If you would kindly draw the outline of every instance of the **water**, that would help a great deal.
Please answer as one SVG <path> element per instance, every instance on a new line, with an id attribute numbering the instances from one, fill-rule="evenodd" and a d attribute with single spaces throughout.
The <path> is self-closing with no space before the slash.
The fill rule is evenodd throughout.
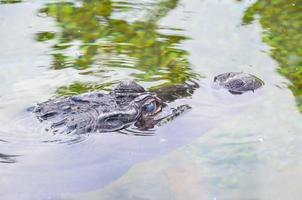
<path id="1" fill-rule="evenodd" d="M 7 0 L 0 3 L 0 67 L 0 124 L 0 189 L 1 199 L 300 199 L 302 186 L 301 132 L 302 128 L 301 105 L 301 2 L 292 0 L 271 2 L 264 0 L 252 1 L 212 0 L 112 1 L 108 0 L 98 1 L 11 1 Z M 54 97 L 72 95 L 101 89 L 108 92 L 120 79 L 133 79 L 150 89 L 196 81 L 201 86 L 187 97 L 179 97 L 172 106 L 187 104 L 193 107 L 190 111 L 157 129 L 153 135 L 148 137 L 128 135 L 118 133 L 92 134 L 82 136 L 42 134 L 38 124 L 26 110 L 30 106 Z M 253 74 L 265 81 L 265 86 L 254 93 L 234 96 L 222 90 L 214 90 L 211 85 L 214 75 L 230 71 L 242 71 Z"/>

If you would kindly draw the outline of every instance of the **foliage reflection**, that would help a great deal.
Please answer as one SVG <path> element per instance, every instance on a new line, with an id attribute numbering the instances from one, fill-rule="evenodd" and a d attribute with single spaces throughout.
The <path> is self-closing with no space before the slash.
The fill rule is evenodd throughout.
<path id="1" fill-rule="evenodd" d="M 180 34 L 180 29 L 163 27 L 159 25 L 159 20 L 166 16 L 168 12 L 176 8 L 178 4 L 178 0 L 165 0 L 154 3 L 146 2 L 132 3 L 123 1 L 101 0 L 83 0 L 74 2 L 60 2 L 48 4 L 40 10 L 40 14 L 53 17 L 56 21 L 60 31 L 56 33 L 52 32 L 41 32 L 36 35 L 36 40 L 42 42 L 52 40 L 56 42 L 52 47 L 53 62 L 52 69 L 73 68 L 79 70 L 80 74 L 97 76 L 102 78 L 111 72 L 120 73 L 123 71 L 130 72 L 131 78 L 138 81 L 149 82 L 157 86 L 182 84 L 190 80 L 194 80 L 198 77 L 191 69 L 188 59 L 188 52 L 180 48 L 180 44 L 188 38 Z M 59 89 L 59 95 L 67 95 L 71 92 L 67 89 L 81 87 L 80 93 L 90 90 L 93 87 L 79 86 L 82 83 L 77 82 L 75 87 L 66 87 Z"/>
<path id="2" fill-rule="evenodd" d="M 289 87 L 295 96 L 299 110 L 302 111 L 302 5 L 301 0 L 276 0 L 272 1 L 268 0 L 259 0 L 246 10 L 243 20 L 245 24 L 251 23 L 257 14 L 259 17 L 259 21 L 265 30 L 263 34 L 263 40 L 272 47 L 271 52 L 271 56 L 278 61 L 280 68 L 279 66 L 278 72 L 288 78 L 292 83 Z"/>

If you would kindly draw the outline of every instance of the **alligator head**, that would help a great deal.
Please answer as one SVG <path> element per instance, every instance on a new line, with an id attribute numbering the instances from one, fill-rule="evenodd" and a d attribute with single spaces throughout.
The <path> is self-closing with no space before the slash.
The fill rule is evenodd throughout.
<path id="1" fill-rule="evenodd" d="M 177 108 L 169 108 L 161 97 L 167 98 L 167 101 L 172 101 L 175 94 L 171 93 L 169 96 L 167 91 L 161 89 L 158 93 L 155 91 L 146 91 L 143 87 L 132 81 L 122 81 L 115 87 L 111 93 L 107 94 L 100 92 L 94 92 L 77 96 L 54 99 L 39 104 L 34 108 L 33 112 L 40 121 L 49 125 L 50 126 L 46 129 L 55 133 L 79 133 L 116 131 L 122 129 L 133 126 L 140 130 L 146 130 L 152 128 L 164 120 L 169 120 L 183 112 L 189 108 L 189 106 L 184 105 Z M 189 86 L 185 85 L 183 90 L 186 91 Z M 177 91 L 181 91 L 181 87 L 177 86 Z M 170 87 L 168 90 L 173 91 Z"/>

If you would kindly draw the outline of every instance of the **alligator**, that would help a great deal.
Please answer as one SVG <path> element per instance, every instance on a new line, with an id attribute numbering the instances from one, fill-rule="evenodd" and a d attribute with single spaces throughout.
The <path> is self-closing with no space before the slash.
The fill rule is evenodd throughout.
<path id="1" fill-rule="evenodd" d="M 167 103 L 174 101 L 179 98 L 184 97 L 191 96 L 195 89 L 200 86 L 196 83 L 171 86 L 165 87 L 151 91 L 146 91 L 145 88 L 133 81 L 122 81 L 109 93 L 98 91 L 75 96 L 52 99 L 42 103 L 37 104 L 32 111 L 39 120 L 48 124 L 46 130 L 55 133 L 75 133 L 79 134 L 93 132 L 110 132 L 124 129 L 131 126 L 141 130 L 147 130 L 163 123 L 163 120 L 168 121 L 191 108 L 187 105 L 182 105 L 175 108 L 170 108 Z M 260 79 L 252 75 L 239 72 L 230 72 L 218 75 L 214 79 L 214 83 L 226 89 L 233 94 L 241 94 L 248 91 L 253 91 L 261 87 L 263 83 Z M 162 111 L 167 108 L 165 112 Z"/>
<path id="2" fill-rule="evenodd" d="M 191 108 L 187 105 L 182 105 L 175 108 L 171 108 L 165 103 L 173 101 L 178 98 L 191 95 L 196 88 L 199 87 L 197 83 L 166 87 L 155 91 L 146 91 L 145 88 L 133 81 L 121 81 L 110 93 L 106 93 L 99 91 L 84 94 L 75 96 L 52 99 L 42 103 L 37 104 L 32 110 L 36 117 L 42 122 L 48 124 L 46 131 L 51 131 L 54 133 L 73 133 L 80 134 L 92 132 L 110 132 L 120 130 L 132 126 L 140 130 L 147 130 L 153 128 L 156 124 L 161 124 L 163 120 L 168 121 Z"/>

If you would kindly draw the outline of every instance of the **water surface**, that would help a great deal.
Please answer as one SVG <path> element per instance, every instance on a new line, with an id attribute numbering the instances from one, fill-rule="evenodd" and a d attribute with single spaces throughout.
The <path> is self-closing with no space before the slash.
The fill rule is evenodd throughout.
<path id="1" fill-rule="evenodd" d="M 295 0 L 269 1 L 264 0 L 252 1 L 187 0 L 131 1 L 92 0 L 88 1 L 6 1 L 0 1 L 0 52 L 0 124 L 0 194 L 3 199 L 299 199 L 301 195 L 302 158 L 301 137 L 302 124 L 301 109 L 301 26 L 301 3 Z M 25 109 L 53 97 L 68 96 L 98 90 L 109 91 L 121 79 L 133 79 L 147 88 L 151 89 L 187 83 L 197 82 L 200 87 L 186 96 L 179 96 L 172 106 L 187 104 L 193 107 L 190 111 L 157 129 L 153 136 L 143 137 L 114 133 L 81 135 L 54 135 L 40 131 L 39 124 Z M 241 71 L 253 74 L 265 81 L 265 85 L 261 90 L 235 97 L 224 90 L 213 90 L 211 83 L 214 76 L 227 71 Z"/>

